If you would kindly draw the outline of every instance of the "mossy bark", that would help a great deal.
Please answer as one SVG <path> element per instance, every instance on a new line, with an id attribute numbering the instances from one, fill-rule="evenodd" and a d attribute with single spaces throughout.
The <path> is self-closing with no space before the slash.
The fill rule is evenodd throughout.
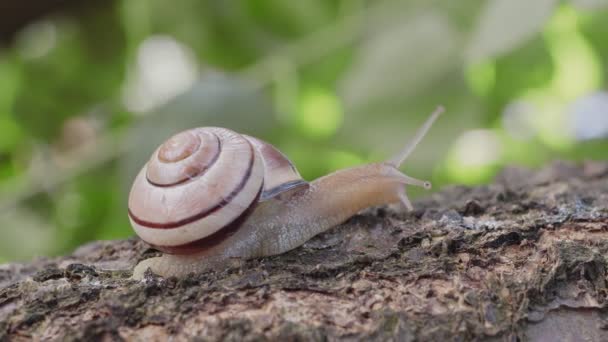
<path id="1" fill-rule="evenodd" d="M 492 185 L 477 187 L 450 187 L 416 203 L 414 213 L 405 213 L 386 208 L 368 210 L 291 252 L 278 256 L 248 261 L 223 270 L 196 275 L 181 280 L 158 278 L 151 275 L 141 282 L 129 280 L 130 271 L 137 261 L 157 253 L 136 239 L 90 243 L 66 257 L 39 260 L 25 264 L 0 265 L 0 340 L 166 340 L 172 336 L 176 340 L 431 340 L 608 340 L 608 312 L 606 308 L 608 251 L 608 163 L 589 162 L 581 165 L 558 163 L 537 172 L 509 168 Z"/>

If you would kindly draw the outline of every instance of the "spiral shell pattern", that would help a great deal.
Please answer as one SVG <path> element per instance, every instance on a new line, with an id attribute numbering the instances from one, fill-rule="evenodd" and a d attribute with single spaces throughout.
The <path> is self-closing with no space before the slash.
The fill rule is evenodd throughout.
<path id="1" fill-rule="evenodd" d="M 264 164 L 263 159 L 252 142 L 244 136 L 225 128 L 206 127 L 188 130 L 177 134 L 161 145 L 136 177 L 129 196 L 129 218 L 136 233 L 147 243 L 167 253 L 182 254 L 193 253 L 215 245 L 234 233 L 241 223 L 254 208 L 264 189 Z"/>

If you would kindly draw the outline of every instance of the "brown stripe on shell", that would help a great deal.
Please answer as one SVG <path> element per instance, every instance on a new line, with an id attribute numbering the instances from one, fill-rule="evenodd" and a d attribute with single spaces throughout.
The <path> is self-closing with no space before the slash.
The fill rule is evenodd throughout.
<path id="1" fill-rule="evenodd" d="M 178 228 L 185 225 L 204 218 L 209 215 L 221 209 L 232 201 L 246 185 L 252 173 L 254 163 L 256 155 L 253 149 L 252 144 L 248 142 L 251 152 L 251 156 L 247 170 L 241 181 L 237 186 L 227 197 L 223 198 L 215 205 L 196 214 L 177 221 L 163 223 L 144 221 L 133 214 L 130 208 L 128 208 L 128 214 L 137 224 L 146 228 L 161 229 L 169 229 Z"/>
<path id="2" fill-rule="evenodd" d="M 188 182 L 204 175 L 206 171 L 212 167 L 217 160 L 218 160 L 222 150 L 222 145 L 221 141 L 218 136 L 214 134 L 217 142 L 218 147 L 218 151 L 213 157 L 213 159 L 209 162 L 207 166 L 200 168 L 193 167 L 186 170 L 185 174 L 186 174 L 185 178 L 179 180 L 173 183 L 163 184 L 156 183 L 149 178 L 146 172 L 146 178 L 147 182 L 156 187 L 170 187 L 180 185 Z"/>
<path id="3" fill-rule="evenodd" d="M 262 192 L 263 186 L 263 182 L 255 199 L 246 210 L 235 219 L 221 229 L 214 233 L 201 239 L 184 244 L 175 246 L 164 246 L 149 244 L 151 246 L 165 253 L 172 254 L 191 254 L 204 251 L 218 245 L 236 233 L 242 225 L 244 221 L 248 218 L 257 206 L 259 198 Z"/>

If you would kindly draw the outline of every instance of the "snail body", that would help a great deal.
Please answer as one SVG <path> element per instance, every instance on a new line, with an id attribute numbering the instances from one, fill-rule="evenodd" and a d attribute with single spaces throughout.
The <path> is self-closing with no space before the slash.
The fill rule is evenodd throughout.
<path id="1" fill-rule="evenodd" d="M 163 256 L 143 260 L 134 269 L 133 278 L 140 280 L 147 269 L 164 277 L 175 276 L 179 277 L 211 268 L 219 268 L 235 259 L 247 259 L 280 254 L 300 246 L 314 236 L 345 221 L 363 209 L 377 205 L 400 202 L 409 210 L 413 209 L 403 185 L 414 185 L 430 188 L 430 183 L 409 177 L 399 171 L 399 167 L 426 133 L 441 112 L 440 107 L 429 118 L 411 141 L 398 155 L 387 161 L 339 170 L 309 183 L 302 179 L 290 160 L 271 145 L 258 139 L 222 128 L 213 127 L 192 129 L 177 134 L 161 145 L 136 177 L 129 196 L 129 218 L 135 231 L 145 242 L 164 252 Z"/>

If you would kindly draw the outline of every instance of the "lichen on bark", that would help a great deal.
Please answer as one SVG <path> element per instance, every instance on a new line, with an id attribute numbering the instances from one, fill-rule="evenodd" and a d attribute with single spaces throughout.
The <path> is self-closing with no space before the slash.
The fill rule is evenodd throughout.
<path id="1" fill-rule="evenodd" d="M 138 261 L 157 253 L 135 238 L 87 244 L 68 256 L 0 266 L 0 340 L 165 340 L 170 337 L 180 340 L 200 338 L 207 340 L 501 340 L 518 337 L 522 340 L 552 340 L 558 337 L 584 337 L 590 340 L 608 340 L 606 296 L 608 237 L 608 163 L 587 162 L 580 165 L 557 163 L 537 172 L 516 168 L 506 169 L 492 185 L 473 187 L 453 186 L 415 203 L 416 210 L 410 214 L 385 207 L 370 209 L 288 253 L 249 261 L 223 269 L 190 276 L 184 279 L 164 279 L 150 275 L 141 283 L 129 279 L 131 269 Z"/>

